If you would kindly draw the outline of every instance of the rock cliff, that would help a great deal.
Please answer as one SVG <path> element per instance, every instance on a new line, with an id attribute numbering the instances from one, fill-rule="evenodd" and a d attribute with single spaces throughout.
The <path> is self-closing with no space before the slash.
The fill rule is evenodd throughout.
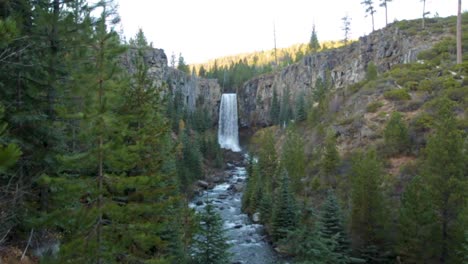
<path id="1" fill-rule="evenodd" d="M 358 41 L 341 48 L 323 51 L 306 57 L 301 61 L 273 73 L 257 77 L 245 83 L 242 88 L 238 90 L 240 123 L 242 127 L 259 126 L 266 126 L 270 124 L 270 108 L 274 89 L 280 97 L 288 87 L 291 94 L 291 104 L 293 104 L 298 96 L 309 96 L 313 90 L 318 77 L 325 79 L 326 75 L 334 88 L 339 89 L 366 79 L 365 78 L 367 66 L 371 61 L 376 65 L 379 73 L 389 70 L 393 65 L 417 61 L 417 55 L 422 51 L 427 50 L 447 35 L 447 33 L 420 35 L 410 35 L 393 24 L 386 28 L 376 31 L 367 36 L 361 37 Z"/>
<path id="2" fill-rule="evenodd" d="M 221 88 L 216 79 L 206 79 L 188 75 L 183 72 L 168 66 L 167 56 L 162 49 L 150 48 L 144 52 L 144 61 L 148 68 L 148 76 L 152 79 L 155 86 L 160 87 L 167 84 L 173 95 L 177 91 L 181 92 L 185 99 L 184 102 L 189 109 L 193 110 L 198 107 L 210 111 L 213 120 L 218 120 L 218 110 L 221 97 Z M 131 73 L 136 72 L 135 59 L 137 54 L 137 50 L 131 47 L 126 54 L 122 57 L 122 62 L 125 68 Z"/>

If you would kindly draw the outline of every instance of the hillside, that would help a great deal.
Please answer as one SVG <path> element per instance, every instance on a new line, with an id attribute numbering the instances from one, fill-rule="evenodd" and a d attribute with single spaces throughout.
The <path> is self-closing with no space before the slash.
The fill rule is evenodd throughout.
<path id="1" fill-rule="evenodd" d="M 466 205 L 468 158 L 466 150 L 468 127 L 468 63 L 456 65 L 455 17 L 430 19 L 424 30 L 420 29 L 420 20 L 398 22 L 364 37 L 349 46 L 308 56 L 298 63 L 285 68 L 281 72 L 263 75 L 247 82 L 239 91 L 242 126 L 258 129 L 250 149 L 260 158 L 258 164 L 252 165 L 253 178 L 245 198 L 245 209 L 251 213 L 266 214 L 265 206 L 275 209 L 286 191 L 282 189 L 286 178 L 291 187 L 289 200 L 298 210 L 301 218 L 287 224 L 270 215 L 263 220 L 276 243 L 278 252 L 294 255 L 298 260 L 315 256 L 306 249 L 296 250 L 295 245 L 312 242 L 315 248 L 321 243 L 314 236 L 323 237 L 330 224 L 348 235 L 354 256 L 373 263 L 459 263 L 461 250 L 468 217 Z M 276 225 L 297 225 L 296 232 L 287 237 L 290 242 L 282 241 L 274 236 L 281 236 Z M 468 14 L 464 13 L 463 42 L 468 42 Z M 317 233 L 305 233 L 313 224 L 326 225 L 315 229 Z M 332 222 L 336 213 L 342 216 L 343 223 Z M 464 46 L 464 62 L 467 58 L 468 47 Z M 330 209 L 330 199 L 334 200 L 334 209 Z"/>

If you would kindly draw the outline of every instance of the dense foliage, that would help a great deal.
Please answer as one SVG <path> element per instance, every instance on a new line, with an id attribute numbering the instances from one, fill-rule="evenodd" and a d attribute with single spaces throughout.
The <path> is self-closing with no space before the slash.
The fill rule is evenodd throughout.
<path id="1" fill-rule="evenodd" d="M 193 237 L 197 237 L 199 223 L 187 202 L 193 182 L 204 177 L 205 159 L 210 159 L 209 165 L 222 166 L 222 155 L 211 130 L 212 122 L 206 111 L 189 111 L 184 105 L 177 91 L 166 84 L 158 86 L 150 76 L 145 54 L 151 47 L 141 30 L 128 43 L 124 43 L 114 29 L 119 20 L 113 1 L 101 1 L 93 5 L 83 1 L 35 1 L 11 0 L 0 3 L 0 184 L 1 191 L 0 236 L 4 245 L 14 245 L 32 238 L 46 247 L 41 261 L 51 263 L 189 263 L 191 258 L 189 251 Z M 122 57 L 130 57 L 130 68 L 123 68 Z M 181 58 L 178 67 L 187 72 L 188 67 Z M 59 242 L 61 247 L 58 252 L 54 249 Z"/>

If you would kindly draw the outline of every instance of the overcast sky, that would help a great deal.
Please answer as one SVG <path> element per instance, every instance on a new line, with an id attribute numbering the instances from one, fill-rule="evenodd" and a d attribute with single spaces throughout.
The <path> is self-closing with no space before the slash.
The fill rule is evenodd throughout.
<path id="1" fill-rule="evenodd" d="M 149 41 L 153 43 L 154 47 L 164 49 L 169 58 L 173 51 L 178 55 L 180 51 L 188 64 L 202 62 L 218 57 L 253 51 L 267 50 L 273 48 L 273 24 L 276 24 L 277 47 L 285 47 L 298 43 L 309 42 L 312 26 L 315 22 L 319 40 L 338 40 L 343 38 L 341 18 L 348 14 L 351 19 L 351 38 L 356 39 L 370 32 L 372 28 L 370 17 L 365 17 L 364 8 L 361 4 L 362 0 L 118 0 L 123 32 L 127 38 L 134 36 L 138 28 L 142 28 Z M 418 0 L 394 0 L 388 5 L 389 21 L 418 18 L 422 16 L 422 2 Z M 437 13 L 442 17 L 456 14 L 457 8 L 457 0 L 426 0 L 426 8 L 430 13 L 430 18 Z M 385 23 L 385 10 L 378 6 L 375 18 L 376 29 L 381 28 Z"/>

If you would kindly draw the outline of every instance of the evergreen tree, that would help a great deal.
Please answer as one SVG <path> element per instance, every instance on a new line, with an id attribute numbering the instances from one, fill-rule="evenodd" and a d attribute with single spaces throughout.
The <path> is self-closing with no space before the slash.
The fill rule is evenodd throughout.
<path id="1" fill-rule="evenodd" d="M 257 185 L 260 181 L 260 175 L 258 167 L 258 164 L 253 162 L 253 160 L 251 160 L 249 164 L 248 175 L 246 186 L 245 190 L 242 197 L 242 210 L 250 214 L 253 214 L 257 208 L 256 194 L 255 192 L 257 189 Z"/>
<path id="2" fill-rule="evenodd" d="M 372 19 L 372 31 L 374 31 L 374 14 L 376 13 L 376 9 L 375 11 L 373 0 L 364 0 L 360 3 L 365 6 L 365 8 L 366 16 L 370 15 Z"/>
<path id="3" fill-rule="evenodd" d="M 408 131 L 406 126 L 402 120 L 402 115 L 398 112 L 394 112 L 392 115 L 390 120 L 385 128 L 384 133 L 384 140 L 385 148 L 389 155 L 393 155 L 407 152 L 409 147 L 409 138 Z"/>
<path id="4" fill-rule="evenodd" d="M 437 105 L 437 115 L 436 130 L 434 134 L 429 137 L 425 153 L 425 157 L 422 171 L 422 175 L 427 179 L 427 183 L 429 190 L 432 203 L 436 211 L 439 234 L 431 239 L 439 241 L 440 252 L 439 259 L 441 263 L 450 262 L 456 262 L 455 254 L 449 254 L 454 251 L 457 244 L 462 243 L 455 239 L 461 232 L 455 224 L 466 201 L 467 183 L 466 172 L 468 171 L 464 140 L 461 133 L 457 127 L 457 121 L 453 111 L 453 104 L 448 98 L 441 98 Z"/>
<path id="5" fill-rule="evenodd" d="M 286 88 L 283 93 L 281 101 L 280 110 L 279 121 L 280 125 L 284 126 L 288 124 L 293 119 L 293 115 L 291 106 L 290 101 L 290 92 L 289 88 Z"/>
<path id="6" fill-rule="evenodd" d="M 193 262 L 199 264 L 224 264 L 229 262 L 229 252 L 228 254 L 229 245 L 227 244 L 225 235 L 223 229 L 223 223 L 221 218 L 218 213 L 214 210 L 214 206 L 209 201 L 200 216 L 201 225 L 199 233 L 196 234 L 194 238 L 193 251 Z"/>
<path id="7" fill-rule="evenodd" d="M 318 39 L 316 29 L 314 23 L 312 30 L 311 37 L 309 43 L 309 49 L 311 53 L 315 53 L 320 49 L 320 45 Z"/>
<path id="8" fill-rule="evenodd" d="M 302 225 L 296 229 L 288 233 L 288 237 L 282 242 L 289 246 L 290 253 L 292 253 L 295 257 L 296 263 L 305 264 L 317 264 L 340 263 L 346 263 L 344 262 L 339 262 L 334 253 L 333 249 L 335 246 L 334 240 L 327 240 L 321 232 L 321 228 L 318 223 L 311 227 Z"/>
<path id="9" fill-rule="evenodd" d="M 320 221 L 321 233 L 322 237 L 326 240 L 334 255 L 335 255 L 336 261 L 335 263 L 350 263 L 350 255 L 351 251 L 350 246 L 350 242 L 345 230 L 342 220 L 341 210 L 335 195 L 331 188 L 328 192 L 327 197 L 321 208 L 321 214 Z"/>
<path id="10" fill-rule="evenodd" d="M 274 207 L 272 221 L 272 235 L 274 240 L 277 241 L 287 237 L 288 232 L 293 231 L 297 226 L 297 219 L 296 204 L 295 199 L 290 189 L 289 184 L 289 177 L 287 171 L 283 168 L 281 175 L 280 184 L 277 190 L 276 198 L 274 203 Z"/>
<path id="11" fill-rule="evenodd" d="M 385 24 L 387 27 L 388 23 L 388 3 L 392 1 L 393 0 L 380 0 L 380 5 L 378 5 L 385 8 Z"/>
<path id="12" fill-rule="evenodd" d="M 385 225 L 385 203 L 381 188 L 382 182 L 382 166 L 374 149 L 370 151 L 356 154 L 353 160 L 351 179 L 352 179 L 351 202 L 351 230 L 353 235 L 360 238 L 360 241 L 355 241 L 366 247 L 373 246 L 382 243 L 382 239 Z"/>
<path id="13" fill-rule="evenodd" d="M 377 78 L 378 74 L 376 64 L 375 66 L 374 62 L 369 62 L 366 69 L 366 79 L 369 81 L 375 80 Z"/>
<path id="14" fill-rule="evenodd" d="M 185 62 L 184 58 L 180 52 L 178 62 L 177 69 L 183 72 L 188 75 L 190 75 L 190 69 L 189 67 Z"/>
<path id="15" fill-rule="evenodd" d="M 21 151 L 17 145 L 13 143 L 7 143 L 6 136 L 7 128 L 7 124 L 1 121 L 3 118 L 4 108 L 0 103 L 0 172 L 4 172 L 10 167 L 14 165 L 21 156 Z"/>
<path id="16" fill-rule="evenodd" d="M 462 43 L 462 2 L 461 0 L 458 0 L 458 4 L 457 21 L 457 64 L 462 64 L 463 57 L 462 54 L 463 52 Z"/>
<path id="17" fill-rule="evenodd" d="M 261 198 L 258 205 L 260 214 L 260 220 L 268 229 L 271 222 L 272 213 L 271 213 L 273 209 L 273 201 L 272 197 L 270 184 L 264 186 L 262 191 Z"/>
<path id="18" fill-rule="evenodd" d="M 274 179 L 277 171 L 278 161 L 275 145 L 275 141 L 273 133 L 271 130 L 266 130 L 260 137 L 259 144 L 260 146 L 258 152 L 258 163 L 259 169 L 266 178 L 270 179 Z"/>
<path id="19" fill-rule="evenodd" d="M 326 184 L 332 187 L 336 187 L 336 179 L 338 167 L 340 162 L 340 157 L 336 145 L 336 139 L 334 133 L 327 136 L 325 143 L 325 147 L 322 158 L 321 163 L 321 171 L 325 179 Z"/>
<path id="20" fill-rule="evenodd" d="M 344 34 L 344 36 L 343 41 L 345 46 L 347 45 L 350 37 L 350 29 L 351 19 L 348 14 L 341 19 L 343 23 L 342 29 Z"/>
<path id="21" fill-rule="evenodd" d="M 305 101 L 305 96 L 302 92 L 301 94 L 299 94 L 296 100 L 296 121 L 301 122 L 306 120 L 307 119 L 307 115 Z"/>
<path id="22" fill-rule="evenodd" d="M 420 176 L 415 176 L 406 188 L 402 198 L 402 203 L 400 208 L 398 228 L 399 232 L 397 247 L 397 251 L 402 257 L 402 261 L 406 263 L 411 263 L 428 262 L 438 255 L 438 248 L 435 246 L 441 242 L 436 240 L 437 234 L 436 214 L 435 209 L 431 201 L 431 196 L 424 178 Z"/>
<path id="23" fill-rule="evenodd" d="M 279 124 L 280 110 L 280 103 L 278 99 L 278 95 L 277 94 L 276 89 L 273 90 L 273 96 L 270 111 L 270 116 L 272 124 L 276 125 Z"/>
<path id="24" fill-rule="evenodd" d="M 313 98 L 315 102 L 322 103 L 326 95 L 326 85 L 322 78 L 320 77 L 318 77 L 315 83 L 313 94 Z"/>
<path id="25" fill-rule="evenodd" d="M 295 193 L 299 193 L 301 190 L 302 184 L 301 180 L 305 175 L 306 160 L 304 152 L 304 143 L 302 139 L 296 130 L 294 126 L 290 126 L 287 130 L 286 135 L 286 139 L 283 146 L 281 160 L 281 164 L 287 171 L 292 183 L 292 189 Z"/>

